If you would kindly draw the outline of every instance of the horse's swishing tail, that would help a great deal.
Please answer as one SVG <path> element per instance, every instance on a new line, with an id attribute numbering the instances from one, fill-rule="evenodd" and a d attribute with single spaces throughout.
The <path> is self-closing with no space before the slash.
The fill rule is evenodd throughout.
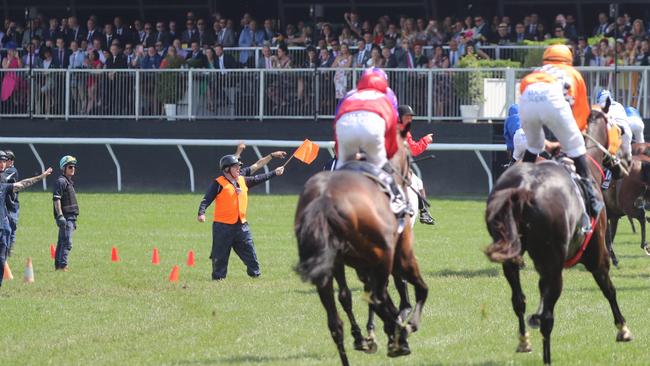
<path id="1" fill-rule="evenodd" d="M 346 244 L 337 233 L 341 232 L 346 224 L 346 220 L 334 206 L 328 196 L 321 196 L 308 204 L 300 214 L 296 221 L 295 233 L 298 241 L 299 261 L 295 269 L 304 281 L 308 281 L 317 286 L 323 285 L 326 280 L 331 277 L 337 254 L 344 249 Z"/>
<path id="2" fill-rule="evenodd" d="M 521 253 L 521 242 L 517 222 L 516 220 L 521 217 L 525 206 L 530 205 L 532 198 L 532 192 L 523 188 L 509 188 L 498 191 L 492 193 L 488 203 L 486 214 L 486 219 L 488 230 L 494 241 L 485 249 L 485 253 L 490 260 L 494 262 L 503 262 L 518 257 Z"/>

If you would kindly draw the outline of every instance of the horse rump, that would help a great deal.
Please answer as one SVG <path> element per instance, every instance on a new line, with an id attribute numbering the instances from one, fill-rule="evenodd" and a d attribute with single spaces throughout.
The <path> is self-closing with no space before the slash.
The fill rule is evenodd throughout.
<path id="1" fill-rule="evenodd" d="M 491 261 L 501 263 L 514 258 L 518 260 L 522 252 L 521 243 L 518 227 L 518 220 L 522 217 L 523 211 L 526 206 L 530 206 L 533 195 L 532 191 L 522 188 L 508 188 L 493 192 L 489 198 L 486 213 L 486 221 L 489 232 L 494 241 L 483 251 Z"/>
<path id="2" fill-rule="evenodd" d="M 298 242 L 299 262 L 294 269 L 301 277 L 304 282 L 308 281 L 317 286 L 322 286 L 332 276 L 332 272 L 337 256 L 345 247 L 346 243 L 337 235 L 346 224 L 346 220 L 333 205 L 327 196 L 320 196 L 308 204 L 296 218 L 295 234 Z"/>

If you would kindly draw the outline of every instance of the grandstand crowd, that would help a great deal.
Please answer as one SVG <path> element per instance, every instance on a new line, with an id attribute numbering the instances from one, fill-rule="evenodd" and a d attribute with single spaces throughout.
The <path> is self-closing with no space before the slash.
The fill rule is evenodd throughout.
<path id="1" fill-rule="evenodd" d="M 650 65 L 650 29 L 642 19 L 635 19 L 627 13 L 612 20 L 604 13 L 598 14 L 598 25 L 590 32 L 579 32 L 574 16 L 559 14 L 553 19 L 542 19 L 534 13 L 515 20 L 508 16 L 487 18 L 479 15 L 456 18 L 432 19 L 382 16 L 375 20 L 368 20 L 355 11 L 343 13 L 342 19 L 303 21 L 280 28 L 273 19 L 255 19 L 247 12 L 239 20 L 227 19 L 216 13 L 209 15 L 188 11 L 183 24 L 166 20 L 146 21 L 138 19 L 128 23 L 119 15 L 111 21 L 101 23 L 95 15 L 83 21 L 74 16 L 48 19 L 43 13 L 26 23 L 6 18 L 0 29 L 1 46 L 7 50 L 2 56 L 2 68 L 32 67 L 37 68 L 100 68 L 113 69 L 136 68 L 146 69 L 190 67 L 223 69 L 245 67 L 253 68 L 328 67 L 443 68 L 455 66 L 462 57 L 471 53 L 480 58 L 489 58 L 479 47 L 486 45 L 513 45 L 562 37 L 574 46 L 577 66 L 606 66 L 614 63 L 614 47 L 618 48 L 619 65 Z M 243 50 L 231 56 L 224 48 L 265 47 L 257 61 L 252 52 Z M 304 46 L 304 57 L 290 57 L 286 47 Z M 15 50 L 20 48 L 25 49 L 20 54 Z"/>

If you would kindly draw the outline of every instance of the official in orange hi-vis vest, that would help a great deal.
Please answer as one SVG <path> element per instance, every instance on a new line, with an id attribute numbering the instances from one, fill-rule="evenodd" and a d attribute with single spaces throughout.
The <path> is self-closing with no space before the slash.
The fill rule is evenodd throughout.
<path id="1" fill-rule="evenodd" d="M 543 129 L 544 125 L 550 129 L 559 141 L 562 149 L 575 163 L 576 172 L 582 177 L 583 183 L 588 190 L 590 211 L 592 215 L 596 216 L 603 206 L 602 201 L 596 193 L 593 181 L 589 177 L 589 168 L 586 153 L 585 142 L 581 132 L 586 129 L 590 108 L 588 102 L 586 86 L 581 74 L 572 66 L 573 58 L 571 50 L 566 45 L 554 45 L 547 48 L 543 55 L 543 66 L 537 69 L 523 78 L 520 86 L 521 96 L 519 105 L 521 125 L 527 139 L 527 148 L 522 161 L 527 162 L 534 162 L 540 152 L 544 150 L 545 135 Z M 582 225 L 584 230 L 590 230 L 588 216 L 586 222 L 587 226 Z"/>
<path id="2" fill-rule="evenodd" d="M 250 176 L 251 167 L 241 168 L 242 164 L 237 155 L 226 155 L 220 159 L 220 168 L 223 174 L 215 179 L 201 201 L 198 213 L 198 222 L 205 222 L 205 210 L 214 201 L 213 239 L 211 255 L 212 265 L 212 280 L 220 280 L 226 278 L 229 255 L 232 248 L 246 266 L 248 275 L 252 277 L 258 277 L 261 273 L 252 237 L 246 217 L 248 198 L 247 192 L 249 188 L 264 182 L 276 176 L 283 174 L 285 168 L 279 167 L 268 173 Z"/>

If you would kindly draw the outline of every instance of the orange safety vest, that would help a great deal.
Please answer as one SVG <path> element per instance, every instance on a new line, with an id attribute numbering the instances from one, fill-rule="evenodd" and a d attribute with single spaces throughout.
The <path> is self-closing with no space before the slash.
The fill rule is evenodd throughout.
<path id="1" fill-rule="evenodd" d="M 520 85 L 520 92 L 523 93 L 528 85 L 540 82 L 553 83 L 562 81 L 568 83 L 570 87 L 567 94 L 574 102 L 571 106 L 574 118 L 580 130 L 583 131 L 587 128 L 587 123 L 590 111 L 587 94 L 587 89 L 584 80 L 579 72 L 571 66 L 563 64 L 558 64 L 552 63 L 534 71 L 523 78 Z M 555 72 L 544 70 L 550 67 Z"/>
<path id="2" fill-rule="evenodd" d="M 239 194 L 237 194 L 235 186 L 223 176 L 219 176 L 216 180 L 217 183 L 221 185 L 222 189 L 215 199 L 214 214 L 214 222 L 229 224 L 236 224 L 239 220 L 242 224 L 248 222 L 246 221 L 247 199 L 247 193 L 248 189 L 243 176 L 239 176 L 237 180 L 239 187 L 241 190 Z"/>

